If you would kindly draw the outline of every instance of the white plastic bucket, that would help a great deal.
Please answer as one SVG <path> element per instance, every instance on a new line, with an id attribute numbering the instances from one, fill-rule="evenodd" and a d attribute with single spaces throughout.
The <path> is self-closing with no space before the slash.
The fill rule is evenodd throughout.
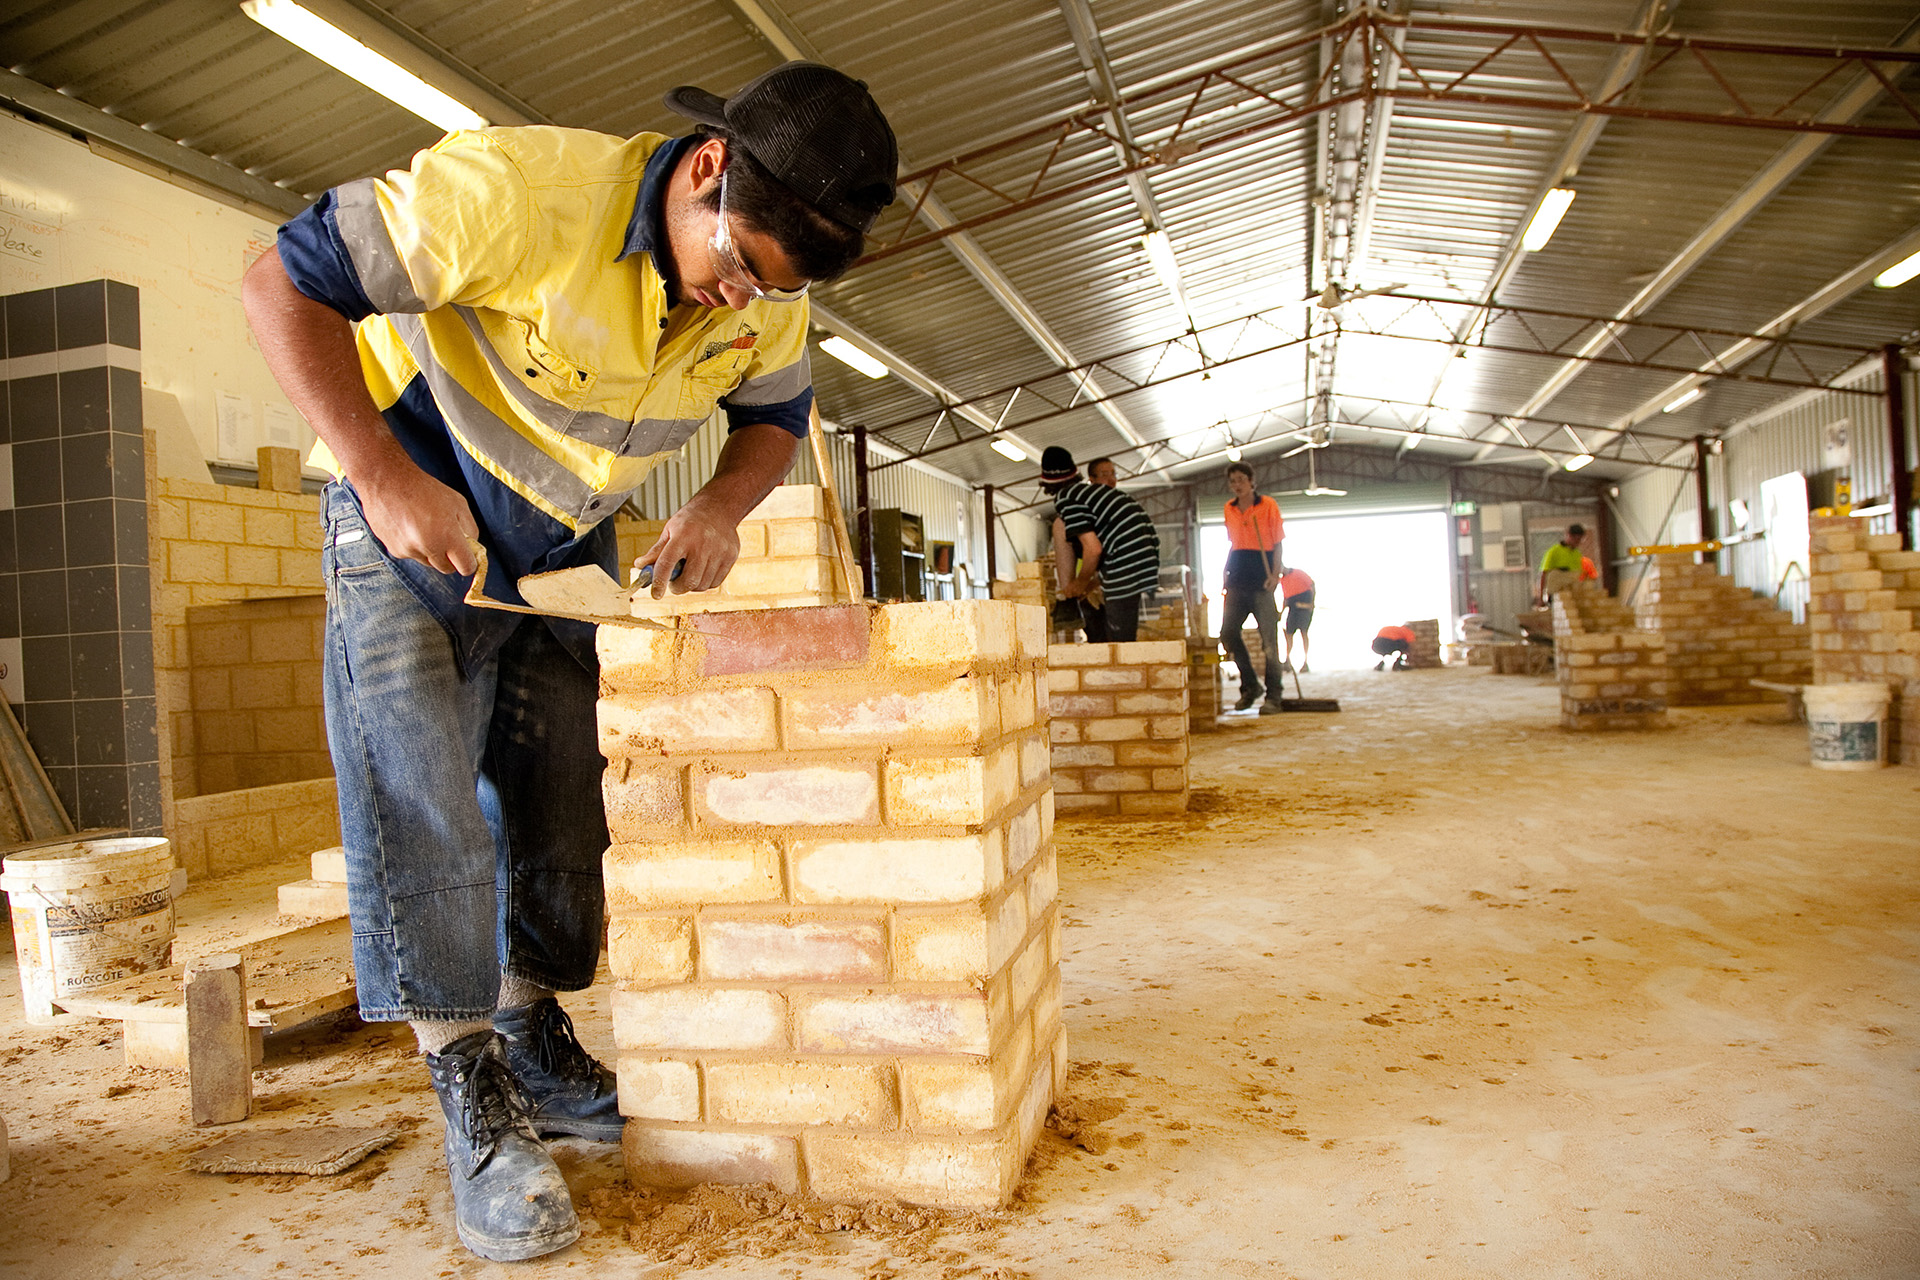
<path id="1" fill-rule="evenodd" d="M 36 1025 L 53 1025 L 76 1020 L 55 1008 L 55 1000 L 168 965 L 176 926 L 170 885 L 173 862 L 169 842 L 163 837 L 133 837 L 48 844 L 9 855 L 0 866 L 0 886 L 8 895 L 27 1021 Z"/>
<path id="2" fill-rule="evenodd" d="M 1803 686 L 1802 692 L 1808 725 L 1813 767 L 1831 770 L 1866 770 L 1884 767 L 1887 758 L 1886 723 L 1890 702 L 1890 687 L 1879 683 L 1841 683 Z"/>

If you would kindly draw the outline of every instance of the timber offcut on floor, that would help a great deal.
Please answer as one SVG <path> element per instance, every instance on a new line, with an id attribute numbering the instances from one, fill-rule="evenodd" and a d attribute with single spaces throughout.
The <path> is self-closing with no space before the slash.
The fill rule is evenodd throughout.
<path id="1" fill-rule="evenodd" d="M 1073 1277 L 1154 1276 L 1912 1276 L 1920 1273 L 1914 1196 L 1920 1149 L 1915 858 L 1920 782 L 1910 768 L 1831 774 L 1809 768 L 1806 731 L 1773 706 L 1672 710 L 1668 729 L 1600 737 L 1562 732 L 1550 681 L 1457 668 L 1310 677 L 1340 713 L 1239 719 L 1193 741 L 1193 811 L 1179 819 L 1059 824 L 1069 1094 L 1008 1212 L 752 1222 L 728 1197 L 634 1197 L 614 1148 L 558 1144 L 587 1229 L 580 1244 L 514 1274 Z M 436 1105 L 404 1028 L 339 1023 L 269 1039 L 248 1126 L 394 1125 L 400 1141 L 335 1177 L 193 1174 L 183 1155 L 239 1130 L 191 1128 L 184 1075 L 123 1067 L 116 1023 L 25 1026 L 10 949 L 0 973 L 0 1054 L 13 1174 L 0 1188 L 0 1272 L 25 1276 L 467 1275 L 493 1271 L 454 1240 Z M 197 885 L 182 901 L 178 959 L 230 947 L 269 928 L 276 884 L 306 873 L 292 862 Z M 568 1001 L 590 1050 L 613 1054 L 603 985 Z"/>

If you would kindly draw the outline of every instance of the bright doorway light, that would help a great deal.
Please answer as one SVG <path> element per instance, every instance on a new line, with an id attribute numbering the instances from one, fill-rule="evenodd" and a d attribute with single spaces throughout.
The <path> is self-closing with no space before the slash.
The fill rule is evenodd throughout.
<path id="1" fill-rule="evenodd" d="M 251 19 L 413 113 L 447 131 L 483 128 L 490 122 L 480 114 L 291 0 L 247 0 L 240 6 Z"/>
<path id="2" fill-rule="evenodd" d="M 819 344 L 821 350 L 869 378 L 880 379 L 888 376 L 889 371 L 886 365 L 871 355 L 840 336 L 835 335 L 822 340 Z"/>
<path id="3" fill-rule="evenodd" d="M 1012 461 L 1024 462 L 1029 460 L 1027 454 L 1014 443 L 1003 438 L 996 438 L 991 443 L 991 448 L 998 453 Z"/>
<path id="4" fill-rule="evenodd" d="M 1282 499 L 1285 517 L 1284 562 L 1307 572 L 1316 582 L 1316 610 L 1310 632 L 1310 663 L 1313 670 L 1370 668 L 1377 660 L 1370 643 L 1381 627 L 1418 619 L 1438 618 L 1443 638 L 1453 635 L 1454 618 L 1450 577 L 1449 518 L 1443 510 L 1389 512 L 1366 515 L 1307 517 L 1290 510 Z M 1223 593 L 1221 577 L 1230 543 L 1223 524 L 1206 524 L 1201 529 L 1202 576 L 1207 597 L 1209 633 L 1218 634 Z"/>
<path id="5" fill-rule="evenodd" d="M 1892 288 L 1897 287 L 1920 274 L 1920 252 L 1917 252 L 1877 275 L 1873 280 L 1874 285 L 1881 288 Z"/>
<path id="6" fill-rule="evenodd" d="M 1526 252 L 1537 252 L 1547 245 L 1577 194 L 1575 190 L 1568 188 L 1555 188 L 1550 190 L 1524 232 L 1522 239 L 1522 249 Z"/>

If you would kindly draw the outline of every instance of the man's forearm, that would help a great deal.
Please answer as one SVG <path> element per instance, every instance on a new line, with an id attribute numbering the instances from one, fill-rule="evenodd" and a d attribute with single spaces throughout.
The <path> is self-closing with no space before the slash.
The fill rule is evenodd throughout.
<path id="1" fill-rule="evenodd" d="M 699 504 L 717 519 L 724 519 L 737 526 L 780 482 L 792 468 L 799 444 L 798 438 L 783 428 L 770 424 L 752 424 L 728 435 L 711 477 L 689 501 L 688 506 Z"/>

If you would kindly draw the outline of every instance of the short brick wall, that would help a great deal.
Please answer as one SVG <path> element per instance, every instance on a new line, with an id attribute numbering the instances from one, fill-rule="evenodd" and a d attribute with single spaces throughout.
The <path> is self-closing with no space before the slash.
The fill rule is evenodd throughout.
<path id="1" fill-rule="evenodd" d="M 1045 612 L 999 600 L 826 607 L 679 617 L 672 632 L 601 627 L 602 696 L 599 719 L 611 846 L 606 856 L 612 998 L 626 1166 L 635 1184 L 766 1183 L 838 1201 L 887 1197 L 924 1204 L 991 1206 L 1007 1202 L 1065 1073 L 1059 973 L 1060 933 L 1047 754 Z"/>
<path id="2" fill-rule="evenodd" d="M 195 770 L 194 794 L 201 795 L 332 775 L 324 721 L 322 661 L 325 626 L 325 597 L 316 594 L 187 608 L 185 623 L 191 684 L 191 736 L 187 743 Z"/>
<path id="3" fill-rule="evenodd" d="M 664 596 L 657 600 L 644 594 L 635 598 L 635 616 L 659 618 L 687 613 L 808 606 L 851 600 L 840 568 L 824 490 L 819 485 L 785 485 L 776 488 L 739 524 L 740 555 L 724 583 L 712 591 Z M 617 527 L 621 559 L 619 581 L 628 582 L 633 561 L 655 542 L 665 522 L 622 520 Z"/>
<path id="4" fill-rule="evenodd" d="M 216 875 L 258 863 L 303 856 L 340 843 L 337 792 L 333 777 L 328 777 L 177 799 L 167 833 L 177 862 L 193 878 Z"/>
<path id="5" fill-rule="evenodd" d="M 1749 703 L 1780 700 L 1783 695 L 1754 686 L 1754 678 L 1779 683 L 1805 683 L 1812 671 L 1809 627 L 1794 622 L 1791 614 L 1718 572 L 1712 564 L 1696 564 L 1690 552 L 1657 555 L 1641 580 L 1635 603 L 1638 626 L 1659 632 L 1666 653 L 1669 703 L 1676 706 Z"/>
<path id="6" fill-rule="evenodd" d="M 1666 723 L 1668 657 L 1660 633 L 1635 627 L 1633 615 L 1620 603 L 1594 587 L 1576 587 L 1562 590 L 1553 601 L 1555 666 L 1561 701 L 1561 725 L 1573 730 L 1645 729 Z"/>
<path id="7" fill-rule="evenodd" d="M 1187 648 L 1183 641 L 1140 641 L 1128 643 L 1052 645 L 1048 651 L 1053 781 L 1056 805 L 1062 815 L 1101 817 L 1155 816 L 1184 813 L 1189 801 L 1188 757 L 1189 741 Z"/>

